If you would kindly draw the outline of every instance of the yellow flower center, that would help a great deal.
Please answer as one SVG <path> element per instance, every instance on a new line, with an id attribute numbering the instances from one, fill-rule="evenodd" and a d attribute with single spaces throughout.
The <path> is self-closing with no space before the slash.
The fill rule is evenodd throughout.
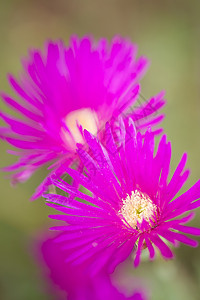
<path id="1" fill-rule="evenodd" d="M 62 130 L 62 135 L 64 140 L 71 149 L 74 150 L 76 149 L 76 143 L 84 143 L 84 140 L 82 135 L 78 127 L 78 126 L 82 126 L 83 131 L 85 129 L 87 130 L 94 135 L 98 134 L 97 133 L 97 115 L 95 112 L 88 108 L 85 108 L 77 110 L 71 112 L 66 116 L 64 121 L 70 132 L 70 133 L 63 129 Z"/>
<path id="2" fill-rule="evenodd" d="M 127 223 L 132 227 L 136 229 L 137 229 L 137 225 L 138 223 L 142 223 L 143 219 L 147 221 L 148 222 L 154 217 L 157 207 L 152 201 L 148 195 L 143 193 L 138 190 L 134 190 L 136 191 L 132 191 L 131 196 L 127 195 L 126 199 L 121 200 L 123 201 L 123 205 L 120 211 L 120 215 L 123 217 L 123 221 L 127 224 Z"/>

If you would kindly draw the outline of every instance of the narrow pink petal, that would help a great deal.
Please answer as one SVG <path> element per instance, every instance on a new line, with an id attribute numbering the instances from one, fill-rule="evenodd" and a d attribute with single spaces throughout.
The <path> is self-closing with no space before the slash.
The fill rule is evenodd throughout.
<path id="1" fill-rule="evenodd" d="M 134 261 L 134 267 L 138 267 L 140 263 L 140 261 L 142 250 L 144 238 L 143 234 L 142 236 L 139 237 L 138 246 Z"/>
<path id="2" fill-rule="evenodd" d="M 2 99 L 10 106 L 25 117 L 26 117 L 33 120 L 33 121 L 37 122 L 41 122 L 42 119 L 41 116 L 37 115 L 33 113 L 29 110 L 25 108 L 19 104 L 11 98 L 5 94 L 1 94 Z"/>
<path id="3" fill-rule="evenodd" d="M 155 257 L 155 251 L 150 239 L 147 237 L 145 237 L 145 241 L 149 252 L 149 256 L 152 261 Z"/>
<path id="4" fill-rule="evenodd" d="M 198 246 L 198 242 L 182 234 L 170 231 L 168 233 L 169 237 L 176 239 L 176 240 L 189 246 L 196 247 Z"/>
<path id="5" fill-rule="evenodd" d="M 160 251 L 163 257 L 167 259 L 170 259 L 174 257 L 174 255 L 169 247 L 160 239 L 158 235 L 154 234 L 151 234 L 149 238 L 151 239 L 151 240 L 157 247 Z"/>
<path id="6" fill-rule="evenodd" d="M 200 236 L 200 228 L 191 227 L 187 226 L 180 225 L 177 225 L 173 226 L 173 228 L 184 233 L 194 235 Z"/>

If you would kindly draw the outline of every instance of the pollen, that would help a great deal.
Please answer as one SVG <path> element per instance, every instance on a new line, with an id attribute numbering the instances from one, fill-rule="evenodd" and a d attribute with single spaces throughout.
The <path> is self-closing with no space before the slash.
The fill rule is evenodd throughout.
<path id="1" fill-rule="evenodd" d="M 81 126 L 83 131 L 85 129 L 87 130 L 94 135 L 98 134 L 97 133 L 97 115 L 95 112 L 88 108 L 84 108 L 82 109 L 76 110 L 71 112 L 65 117 L 64 122 L 66 126 L 68 129 L 68 131 L 62 129 L 62 134 L 63 138 L 66 143 L 72 150 L 76 150 L 76 143 L 82 143 L 84 142 L 82 133 L 81 132 L 79 128 L 79 126 Z"/>
<path id="2" fill-rule="evenodd" d="M 131 196 L 129 195 L 124 199 L 122 200 L 123 204 L 123 205 L 120 211 L 120 215 L 123 217 L 123 221 L 128 224 L 132 227 L 136 229 L 138 229 L 138 224 L 141 224 L 143 220 L 150 222 L 155 216 L 155 212 L 156 214 L 157 207 L 153 202 L 148 195 L 138 190 L 134 190 L 136 191 L 132 191 Z"/>

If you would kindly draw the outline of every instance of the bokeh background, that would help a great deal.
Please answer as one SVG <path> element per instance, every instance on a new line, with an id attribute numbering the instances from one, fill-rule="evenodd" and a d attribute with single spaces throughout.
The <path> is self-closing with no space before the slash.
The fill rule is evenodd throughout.
<path id="1" fill-rule="evenodd" d="M 20 61 L 30 47 L 43 47 L 45 39 L 62 39 L 67 43 L 71 34 L 75 33 L 81 36 L 88 33 L 93 34 L 95 38 L 106 37 L 110 39 L 113 35 L 118 34 L 128 37 L 139 46 L 139 53 L 144 54 L 150 58 L 152 64 L 146 76 L 142 81 L 142 94 L 149 97 L 163 89 L 166 89 L 167 104 L 164 110 L 166 118 L 163 124 L 164 129 L 172 143 L 173 154 L 172 169 L 176 166 L 183 152 L 188 152 L 189 157 L 187 166 L 192 170 L 191 176 L 183 191 L 200 178 L 199 154 L 200 149 L 200 5 L 198 0 L 189 1 L 185 0 L 150 1 L 138 0 L 38 0 L 0 0 L 0 89 L 10 91 L 5 75 L 9 72 L 17 75 L 21 68 Z M 32 203 L 28 200 L 36 187 L 46 174 L 45 168 L 35 174 L 27 183 L 11 188 L 8 179 L 5 179 L 5 174 L 0 173 L 0 299 L 11 300 L 35 299 L 40 300 L 52 299 L 45 290 L 45 284 L 40 275 L 36 262 L 32 259 L 31 250 L 31 244 L 40 230 L 46 228 L 49 222 L 48 217 L 50 210 L 45 205 L 43 200 L 38 200 Z M 145 284 L 153 300 L 196 300 L 200 299 L 200 248 L 192 249 L 183 245 L 176 251 L 176 260 L 168 262 L 158 258 L 153 264 L 144 259 L 139 269 L 132 271 L 127 271 L 128 276 L 138 277 L 140 281 L 124 277 L 123 282 L 131 288 L 139 282 Z M 1 142 L 0 165 L 4 166 L 12 162 L 13 158 L 6 153 L 7 145 Z M 198 211 L 196 219 L 192 221 L 192 225 L 200 226 L 200 211 Z"/>

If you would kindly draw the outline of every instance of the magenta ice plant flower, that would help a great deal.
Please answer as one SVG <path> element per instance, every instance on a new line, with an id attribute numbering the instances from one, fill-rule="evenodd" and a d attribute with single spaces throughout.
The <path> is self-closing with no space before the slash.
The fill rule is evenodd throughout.
<path id="1" fill-rule="evenodd" d="M 187 156 L 185 153 L 169 181 L 171 153 L 171 145 L 166 140 L 166 135 L 162 136 L 155 154 L 154 136 L 148 129 L 143 139 L 141 133 L 137 133 L 134 124 L 130 124 L 126 129 L 121 121 L 120 143 L 114 139 L 111 128 L 107 123 L 106 130 L 106 142 L 104 146 L 91 134 L 85 131 L 85 137 L 90 151 L 85 150 L 80 146 L 77 151 L 86 169 L 85 174 L 81 174 L 75 170 L 68 168 L 67 172 L 72 178 L 76 179 L 85 190 L 75 188 L 61 180 L 53 180 L 55 186 L 66 192 L 66 196 L 49 194 L 45 196 L 51 203 L 47 204 L 62 213 L 51 216 L 51 218 L 63 221 L 67 224 L 51 228 L 63 232 L 57 240 L 64 249 L 73 249 L 72 254 L 66 257 L 66 261 L 79 264 L 85 261 L 94 260 L 87 266 L 93 271 L 97 271 L 103 267 L 107 267 L 109 272 L 113 272 L 116 266 L 127 258 L 133 251 L 134 257 L 134 267 L 139 266 L 142 250 L 147 247 L 151 261 L 155 255 L 155 249 L 158 249 L 165 259 L 171 259 L 174 255 L 171 249 L 170 244 L 176 247 L 180 242 L 195 248 L 199 243 L 186 235 L 188 234 L 200 236 L 200 229 L 184 225 L 194 216 L 193 210 L 200 206 L 200 180 L 181 196 L 176 196 L 188 177 L 189 170 L 184 170 Z"/>
<path id="2" fill-rule="evenodd" d="M 62 174 L 63 165 L 67 166 L 73 164 L 78 158 L 76 154 L 76 143 L 84 143 L 83 128 L 98 136 L 100 140 L 104 138 L 104 128 L 106 121 L 113 119 L 113 127 L 117 116 L 122 114 L 126 118 L 125 112 L 136 121 L 137 128 L 141 130 L 150 124 L 157 124 L 164 117 L 155 113 L 164 105 L 163 92 L 150 99 L 143 105 L 138 105 L 131 111 L 127 112 L 128 108 L 138 100 L 140 88 L 138 82 L 145 72 L 148 65 L 148 60 L 142 56 L 136 59 L 137 47 L 128 40 L 116 36 L 110 43 L 104 38 L 95 43 L 90 37 L 85 36 L 81 40 L 73 36 L 68 47 L 61 42 L 48 42 L 44 52 L 37 50 L 31 50 L 27 59 L 23 59 L 23 71 L 18 81 L 11 75 L 7 76 L 15 93 L 14 97 L 1 92 L 2 99 L 13 111 L 19 113 L 19 118 L 0 111 L 0 116 L 7 126 L 0 128 L 0 137 L 18 150 L 12 150 L 8 152 L 15 155 L 20 159 L 14 164 L 3 169 L 12 173 L 11 177 L 13 183 L 26 181 L 38 168 L 45 164 L 52 164 L 53 171 Z M 45 181 L 40 187 L 33 198 L 38 197 L 49 182 Z"/>
<path id="3" fill-rule="evenodd" d="M 145 295 L 144 291 L 140 291 L 136 292 L 131 296 L 127 297 L 117 290 L 117 288 L 112 284 L 110 276 L 104 270 L 94 276 L 90 278 L 89 274 L 84 271 L 83 265 L 76 267 L 70 264 L 65 262 L 65 255 L 58 244 L 53 241 L 55 239 L 49 238 L 43 241 L 39 253 L 40 251 L 39 259 L 40 265 L 44 278 L 47 282 L 49 287 L 49 292 L 54 295 L 56 300 L 62 300 L 66 299 L 66 293 L 68 300 L 107 300 L 112 299 L 119 300 L 123 300 L 127 299 L 132 300 L 143 300 L 147 299 Z M 61 290 L 64 293 L 60 293 Z"/>

